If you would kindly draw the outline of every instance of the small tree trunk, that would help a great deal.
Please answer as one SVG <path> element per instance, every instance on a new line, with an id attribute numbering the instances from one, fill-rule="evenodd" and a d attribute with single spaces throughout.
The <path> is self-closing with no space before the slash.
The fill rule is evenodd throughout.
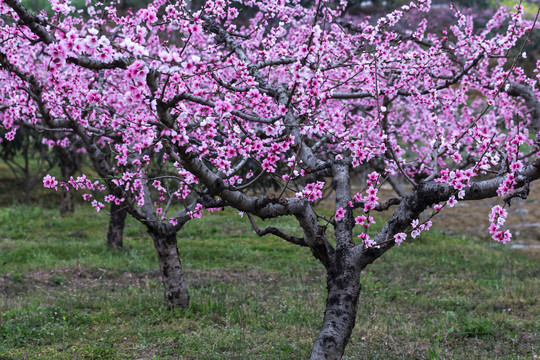
<path id="1" fill-rule="evenodd" d="M 30 205 L 31 201 L 31 192 L 32 188 L 31 183 L 31 176 L 29 166 L 29 145 L 28 141 L 25 141 L 23 152 L 24 164 L 24 183 L 25 201 L 25 205 Z"/>
<path id="2" fill-rule="evenodd" d="M 112 248 L 119 249 L 123 248 L 123 232 L 125 225 L 125 220 L 127 215 L 127 211 L 126 207 L 121 204 L 117 205 L 113 202 L 111 202 L 110 212 L 109 229 L 107 235 L 107 245 Z"/>
<path id="3" fill-rule="evenodd" d="M 74 175 L 77 169 L 77 165 L 74 158 L 68 154 L 67 155 L 67 150 L 63 149 L 59 151 L 60 157 L 60 163 L 61 175 L 62 181 L 66 182 L 69 181 L 70 177 Z M 63 215 L 74 212 L 73 191 L 69 191 L 63 187 L 59 187 L 61 188 L 61 193 L 60 214 Z"/>
<path id="4" fill-rule="evenodd" d="M 341 359 L 354 327 L 361 285 L 360 286 L 359 275 L 360 271 L 353 266 L 347 267 L 343 263 L 344 267 L 340 269 L 336 266 L 327 274 L 327 293 L 326 308 L 322 327 L 315 341 L 310 360 L 316 360 L 323 359 L 327 360 Z"/>
<path id="5" fill-rule="evenodd" d="M 25 194 L 24 199 L 24 203 L 27 207 L 28 206 L 31 204 L 31 192 L 32 188 L 30 184 L 30 181 L 29 174 L 25 174 L 24 185 L 24 194 Z"/>
<path id="6" fill-rule="evenodd" d="M 177 247 L 176 232 L 158 233 L 154 231 L 149 231 L 154 241 L 154 245 L 157 252 L 161 272 L 164 289 L 165 304 L 169 309 L 178 308 L 182 309 L 187 307 L 189 303 L 189 296 L 186 279 L 182 269 Z"/>
<path id="7" fill-rule="evenodd" d="M 64 215 L 68 213 L 74 213 L 73 192 L 69 191 L 63 187 L 61 187 L 61 193 L 60 214 Z"/>

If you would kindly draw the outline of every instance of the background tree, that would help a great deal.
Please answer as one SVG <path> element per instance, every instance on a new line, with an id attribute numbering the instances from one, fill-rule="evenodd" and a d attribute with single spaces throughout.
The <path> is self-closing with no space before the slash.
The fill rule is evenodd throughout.
<path id="1" fill-rule="evenodd" d="M 321 1 L 311 9 L 283 2 L 241 3 L 257 14 L 247 22 L 237 22 L 238 2 L 207 1 L 200 12 L 191 13 L 185 3 L 168 4 L 159 0 L 132 16 L 118 16 L 113 7 L 91 9 L 95 16 L 83 21 L 71 15 L 73 8 L 66 2 L 53 2 L 54 15 L 47 19 L 31 15 L 16 0 L 3 0 L 2 11 L 7 17 L 1 32 L 0 62 L 3 70 L 2 105 L 19 113 L 17 119 L 52 130 L 66 128 L 80 137 L 101 180 L 92 181 L 84 176 L 67 184 L 48 176 L 43 180 L 47 188 L 59 186 L 111 191 L 104 200 L 125 203 L 130 214 L 145 224 L 153 238 L 163 275 L 167 305 L 182 308 L 189 301 L 176 246 L 176 232 L 189 219 L 202 216 L 203 210 L 229 206 L 245 212 L 258 236 L 273 234 L 299 246 L 307 247 L 325 268 L 327 276 L 326 309 L 321 330 L 314 343 L 312 359 L 340 359 L 356 321 L 361 271 L 397 244 L 430 229 L 431 221 L 419 222 L 419 215 L 428 209 L 432 217 L 455 202 L 501 196 L 509 206 L 512 197 L 527 197 L 529 184 L 540 176 L 536 136 L 540 127 L 537 78 L 528 78 L 509 51 L 517 45 L 519 55 L 537 20 L 522 20 L 523 8 L 499 9 L 483 30 L 474 28 L 472 17 L 452 8 L 456 23 L 439 33 L 431 33 L 427 19 L 407 25 L 409 15 L 429 12 L 429 0 L 406 5 L 372 23 L 366 20 L 343 26 L 344 6 Z M 274 227 L 259 229 L 254 216 L 264 219 L 282 216 L 295 216 L 304 235 L 298 238 Z M 512 235 L 504 227 L 507 211 L 498 205 L 492 209 L 489 232 L 496 241 L 508 242 Z M 399 175 L 411 185 L 402 195 L 381 203 L 377 194 L 381 184 Z M 370 173 L 366 189 L 354 195 L 351 190 L 351 171 L 376 165 L 379 171 Z M 256 197 L 249 189 L 266 176 L 281 180 L 281 191 Z M 316 202 L 330 186 L 335 196 L 335 214 L 329 218 L 317 213 Z M 148 177 L 150 154 L 163 152 L 167 165 L 160 177 Z M 394 211 L 380 232 L 373 231 L 372 211 Z M 15 131 L 9 121 L 16 121 L 10 109 L 3 112 L 6 130 Z M 240 171 L 250 160 L 260 165 L 255 171 Z M 305 184 L 305 176 L 316 176 L 324 180 Z M 98 211 L 104 204 L 86 194 Z"/>
<path id="2" fill-rule="evenodd" d="M 36 185 L 41 183 L 43 178 L 54 166 L 56 162 L 54 154 L 46 144 L 43 144 L 43 136 L 37 132 L 23 129 L 5 139 L 6 131 L 0 130 L 3 141 L 0 144 L 0 158 L 10 169 L 23 192 L 23 197 L 22 202 L 28 206 L 31 202 L 31 194 Z"/>

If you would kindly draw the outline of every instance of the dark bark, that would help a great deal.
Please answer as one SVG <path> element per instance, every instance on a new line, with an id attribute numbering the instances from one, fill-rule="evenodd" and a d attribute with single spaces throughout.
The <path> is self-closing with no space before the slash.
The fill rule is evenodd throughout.
<path id="1" fill-rule="evenodd" d="M 69 191 L 63 187 L 61 187 L 61 195 L 60 210 L 60 214 L 63 215 L 74 212 L 73 193 L 72 191 Z M 63 174 L 63 169 L 62 171 L 62 176 Z M 61 177 L 64 178 L 64 176 Z"/>
<path id="2" fill-rule="evenodd" d="M 310 359 L 313 360 L 318 360 L 322 359 L 327 360 L 339 359 L 343 356 L 344 350 L 349 340 L 355 325 L 359 296 L 361 287 L 359 277 L 360 271 L 349 256 L 342 255 L 341 259 L 337 259 L 327 273 L 327 291 L 326 308 L 323 323 L 320 331 L 314 343 Z M 347 254 L 351 251 L 343 250 Z M 335 256 L 339 256 L 339 251 Z"/>
<path id="3" fill-rule="evenodd" d="M 26 173 L 24 179 L 24 186 L 23 184 L 24 192 L 24 203 L 27 207 L 28 206 L 31 204 L 31 195 L 32 187 L 31 185 L 30 174 Z"/>
<path id="4" fill-rule="evenodd" d="M 182 269 L 177 247 L 176 231 L 165 232 L 154 230 L 149 230 L 150 235 L 152 236 L 157 254 L 161 272 L 164 289 L 164 293 L 165 305 L 170 309 L 178 308 L 182 309 L 187 307 L 189 303 L 189 296 L 186 279 Z"/>
<path id="5" fill-rule="evenodd" d="M 107 245 L 112 248 L 119 249 L 123 248 L 123 232 L 125 224 L 125 220 L 127 215 L 127 208 L 123 204 L 117 205 L 113 202 L 111 204 L 110 212 L 109 229 L 107 235 Z"/>
<path id="6" fill-rule="evenodd" d="M 57 152 L 59 156 L 60 160 L 61 177 L 63 182 L 68 182 L 71 176 L 75 175 L 78 169 L 78 164 L 74 154 L 70 153 L 69 149 L 61 148 L 57 148 Z M 62 215 L 75 212 L 74 211 L 73 191 L 69 191 L 63 187 L 60 187 L 61 194 L 60 213 Z"/>
<path id="7" fill-rule="evenodd" d="M 519 97 L 523 98 L 528 109 L 529 109 L 533 128 L 537 131 L 540 130 L 540 102 L 535 93 L 533 89 L 526 85 L 515 83 L 508 83 L 505 89 L 510 96 Z"/>

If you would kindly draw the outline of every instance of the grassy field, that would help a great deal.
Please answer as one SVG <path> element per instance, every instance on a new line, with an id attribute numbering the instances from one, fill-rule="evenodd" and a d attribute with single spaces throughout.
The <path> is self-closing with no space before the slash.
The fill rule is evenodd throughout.
<path id="1" fill-rule="evenodd" d="M 191 289 L 191 305 L 185 312 L 169 312 L 164 310 L 157 262 L 149 237 L 140 224 L 128 220 L 124 251 L 107 250 L 104 239 L 107 216 L 82 207 L 72 216 L 61 219 L 55 209 L 14 206 L 0 209 L 0 359 L 301 359 L 307 357 L 322 320 L 325 289 L 323 270 L 306 249 L 298 248 L 272 237 L 257 238 L 246 220 L 229 211 L 189 223 L 179 235 L 179 248 Z M 432 230 L 427 236 L 394 249 L 364 272 L 357 325 L 346 351 L 345 359 L 531 359 L 540 352 L 540 256 L 512 250 L 485 240 L 446 236 Z M 294 223 L 283 218 L 279 224 L 294 233 Z"/>

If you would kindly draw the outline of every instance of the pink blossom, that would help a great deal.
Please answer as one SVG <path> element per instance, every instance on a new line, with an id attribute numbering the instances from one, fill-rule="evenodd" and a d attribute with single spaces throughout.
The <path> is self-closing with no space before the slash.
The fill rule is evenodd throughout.
<path id="1" fill-rule="evenodd" d="M 362 215 L 355 218 L 355 224 L 358 225 L 363 225 L 365 222 L 367 218 L 365 215 Z"/>
<path id="2" fill-rule="evenodd" d="M 43 179 L 43 183 L 44 187 L 49 188 L 54 188 L 56 191 L 57 189 L 58 181 L 56 181 L 55 177 L 51 176 L 48 173 Z"/>
<path id="3" fill-rule="evenodd" d="M 399 233 L 395 235 L 394 236 L 395 243 L 399 246 L 406 238 L 408 236 L 404 233 Z"/>
<path id="4" fill-rule="evenodd" d="M 449 207 L 454 207 L 457 203 L 457 199 L 456 201 L 455 196 L 451 196 L 448 200 L 447 203 Z"/>
<path id="5" fill-rule="evenodd" d="M 375 223 L 375 222 L 373 218 L 374 217 L 362 215 L 355 218 L 355 224 L 358 225 L 362 225 L 367 229 L 370 225 Z"/>
<path id="6" fill-rule="evenodd" d="M 98 212 L 103 208 L 106 206 L 102 203 L 97 201 L 98 200 L 93 200 L 92 202 L 92 206 L 94 207 L 97 212 Z"/>
<path id="7" fill-rule="evenodd" d="M 521 161 L 515 161 L 517 162 L 513 162 L 510 166 L 510 168 L 513 172 L 517 172 L 520 171 L 523 167 L 523 165 Z"/>
<path id="8" fill-rule="evenodd" d="M 5 139 L 9 141 L 13 141 L 15 137 L 16 131 L 16 129 L 13 129 L 11 130 L 4 135 Z"/>
<path id="9" fill-rule="evenodd" d="M 191 211 L 187 214 L 193 219 L 194 218 L 201 218 L 202 216 L 203 205 L 199 203 L 198 203 L 193 211 Z"/>
<path id="10" fill-rule="evenodd" d="M 335 220 L 338 221 L 342 220 L 344 217 L 346 213 L 346 211 L 342 208 L 340 208 L 336 210 L 335 216 Z"/>

